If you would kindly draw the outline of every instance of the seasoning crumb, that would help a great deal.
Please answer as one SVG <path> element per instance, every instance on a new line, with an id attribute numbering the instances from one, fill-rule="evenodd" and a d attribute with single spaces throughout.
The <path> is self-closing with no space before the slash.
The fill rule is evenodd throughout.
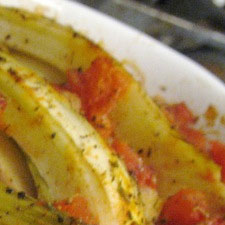
<path id="1" fill-rule="evenodd" d="M 83 69 L 82 71 L 82 67 L 80 67 L 77 69 L 78 73 L 82 73 Z"/>
<path id="2" fill-rule="evenodd" d="M 80 35 L 76 32 L 73 32 L 73 37 L 75 38 Z"/>
<path id="3" fill-rule="evenodd" d="M 166 86 L 162 85 L 161 87 L 160 85 L 160 90 L 162 91 L 166 91 L 167 90 Z"/>
<path id="4" fill-rule="evenodd" d="M 5 37 L 5 40 L 8 41 L 11 37 L 10 33 L 9 35 L 8 33 Z"/>
<path id="5" fill-rule="evenodd" d="M 57 219 L 58 223 L 63 223 L 64 221 L 63 217 L 59 215 L 58 214 Z"/>
<path id="6" fill-rule="evenodd" d="M 21 80 L 21 79 L 18 75 L 17 73 L 14 69 L 10 67 L 7 71 L 8 71 L 9 74 L 13 77 L 16 82 L 22 81 Z"/>
<path id="7" fill-rule="evenodd" d="M 208 127 L 209 126 L 214 126 L 216 120 L 218 115 L 218 111 L 217 110 L 213 105 L 209 105 L 209 106 L 204 115 L 205 118 L 207 122 Z"/>
<path id="8" fill-rule="evenodd" d="M 8 74 L 9 73 L 12 75 L 16 75 L 17 74 L 15 70 L 13 68 L 9 68 L 8 70 Z"/>
<path id="9" fill-rule="evenodd" d="M 20 15 L 23 20 L 26 20 L 26 16 L 25 15 L 21 13 Z"/>
<path id="10" fill-rule="evenodd" d="M 6 189 L 6 193 L 11 194 L 13 191 L 14 190 L 8 187 Z"/>
<path id="11" fill-rule="evenodd" d="M 24 199 L 26 196 L 25 192 L 18 192 L 17 196 L 19 200 L 20 199 Z"/>
<path id="12" fill-rule="evenodd" d="M 85 135 L 80 135 L 80 138 L 83 139 L 87 138 L 89 135 L 87 134 Z"/>
<path id="13" fill-rule="evenodd" d="M 147 152 L 147 157 L 150 157 L 152 152 L 152 149 L 150 147 Z"/>
<path id="14" fill-rule="evenodd" d="M 159 222 L 159 224 L 166 224 L 167 222 L 167 220 L 165 219 L 161 219 Z"/>
<path id="15" fill-rule="evenodd" d="M 55 131 L 54 133 L 51 134 L 51 138 L 54 139 L 56 135 Z"/>
<path id="16" fill-rule="evenodd" d="M 134 219 L 132 217 L 132 215 L 130 211 L 127 211 L 127 215 L 130 220 Z"/>
<path id="17" fill-rule="evenodd" d="M 138 154 L 142 155 L 140 154 L 142 154 L 144 150 L 143 149 L 139 149 L 138 152 Z"/>
<path id="18" fill-rule="evenodd" d="M 20 211 L 21 209 L 20 205 L 19 207 L 18 205 L 16 208 L 16 211 Z"/>
<path id="19" fill-rule="evenodd" d="M 90 119 L 94 122 L 96 121 L 96 116 L 95 115 Z"/>
<path id="20" fill-rule="evenodd" d="M 117 168 L 119 166 L 117 161 L 109 161 L 111 165 L 113 168 Z"/>
<path id="21" fill-rule="evenodd" d="M 6 62 L 6 59 L 4 57 L 0 56 L 0 61 L 2 62 Z"/>

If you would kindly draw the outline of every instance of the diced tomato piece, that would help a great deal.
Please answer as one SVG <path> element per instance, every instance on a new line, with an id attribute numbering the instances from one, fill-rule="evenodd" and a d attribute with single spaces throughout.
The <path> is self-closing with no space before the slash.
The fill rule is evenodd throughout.
<path id="1" fill-rule="evenodd" d="M 206 172 L 203 173 L 205 174 L 201 174 L 201 177 L 207 181 L 212 183 L 216 181 L 214 174 L 212 171 L 213 170 L 208 169 L 208 171 Z"/>
<path id="2" fill-rule="evenodd" d="M 180 133 L 184 138 L 185 140 L 191 144 L 192 144 L 197 148 L 201 150 L 206 152 L 206 144 L 207 142 L 204 134 L 200 131 L 190 127 L 195 123 L 196 119 L 192 113 L 187 107 L 184 102 L 179 104 L 176 104 L 166 107 L 166 114 L 168 118 L 177 128 Z"/>
<path id="3" fill-rule="evenodd" d="M 222 174 L 222 181 L 225 182 L 225 145 L 217 141 L 213 141 L 211 142 L 211 146 L 210 153 L 212 158 L 216 163 L 222 167 L 222 171 L 220 172 L 222 172 L 221 176 Z"/>
<path id="4" fill-rule="evenodd" d="M 183 189 L 173 196 L 168 199 L 164 205 L 161 214 L 159 218 L 158 224 L 175 225 L 194 225 L 203 221 L 207 218 L 209 209 L 208 203 L 205 196 L 202 192 L 196 190 L 188 189 Z"/>
<path id="5" fill-rule="evenodd" d="M 93 225 L 98 224 L 98 219 L 92 215 L 92 214 L 88 206 L 88 203 L 86 199 L 81 196 L 75 196 L 71 202 L 65 200 L 57 202 L 54 205 L 54 207 L 63 212 L 69 213 L 68 214 L 68 215 L 74 218 L 78 218 L 83 220 L 85 223 Z"/>
<path id="6" fill-rule="evenodd" d="M 140 159 L 138 157 L 127 144 L 118 140 L 115 140 L 112 145 L 113 148 L 124 161 L 129 171 L 134 171 L 138 169 L 139 169 L 140 165 Z"/>
<path id="7" fill-rule="evenodd" d="M 81 99 L 83 106 L 84 110 L 87 114 L 90 120 L 95 114 L 105 114 L 109 112 L 114 106 L 119 97 L 124 93 L 127 87 L 130 82 L 130 78 L 118 67 L 115 64 L 112 59 L 102 57 L 96 59 L 92 64 L 88 70 L 84 72 L 72 71 L 68 72 L 68 88 L 72 91 L 77 93 Z"/>
<path id="8" fill-rule="evenodd" d="M 187 107 L 185 103 L 181 102 L 183 103 L 176 104 L 169 106 L 166 108 L 169 113 L 172 117 L 172 120 L 176 125 L 181 126 L 187 126 L 195 123 L 196 119 L 192 113 Z"/>
<path id="9" fill-rule="evenodd" d="M 118 140 L 114 140 L 112 147 L 120 157 L 121 158 L 122 158 L 129 172 L 133 175 L 134 175 L 140 185 L 149 186 L 153 188 L 156 188 L 156 179 L 153 170 L 145 165 L 144 164 L 141 158 L 125 143 Z"/>
<path id="10" fill-rule="evenodd" d="M 225 166 L 225 145 L 217 141 L 212 141 L 211 144 L 211 155 L 215 162 L 222 166 Z"/>
<path id="11" fill-rule="evenodd" d="M 63 87 L 75 93 L 80 97 L 82 103 L 82 107 L 89 122 L 100 132 L 102 136 L 106 138 L 111 136 L 113 132 L 112 124 L 108 117 L 108 115 L 116 104 L 117 101 L 125 92 L 130 82 L 130 78 L 118 67 L 115 64 L 112 59 L 102 57 L 96 59 L 92 64 L 88 70 L 84 72 L 80 72 L 76 70 L 69 71 L 67 76 L 68 80 L 67 84 Z"/>
<path id="12" fill-rule="evenodd" d="M 185 140 L 191 144 L 192 144 L 197 148 L 204 151 L 206 150 L 206 146 L 207 142 L 206 138 L 202 132 L 192 128 L 186 127 L 184 126 L 179 128 L 180 133 L 184 136 Z"/>

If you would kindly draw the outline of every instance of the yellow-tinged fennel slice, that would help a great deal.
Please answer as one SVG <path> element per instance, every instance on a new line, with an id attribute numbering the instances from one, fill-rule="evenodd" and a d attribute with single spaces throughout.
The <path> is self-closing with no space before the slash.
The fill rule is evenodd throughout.
<path id="1" fill-rule="evenodd" d="M 35 189 L 32 181 L 32 177 L 29 170 L 28 166 L 26 164 L 26 160 L 23 154 L 15 143 L 14 143 L 1 132 L 0 133 L 0 181 L 6 185 L 9 186 L 18 191 L 23 191 L 27 193 L 29 195 L 34 196 L 35 194 Z"/>
<path id="2" fill-rule="evenodd" d="M 81 221 L 72 219 L 60 212 L 52 208 L 48 207 L 40 206 L 36 200 L 30 197 L 26 196 L 24 192 L 16 192 L 12 189 L 1 184 L 0 185 L 0 224 L 9 225 L 49 225 L 85 225 Z"/>
<path id="3" fill-rule="evenodd" d="M 144 222 L 142 206 L 134 180 L 130 176 L 121 162 L 107 147 L 97 133 L 82 116 L 72 110 L 67 100 L 56 91 L 34 72 L 28 70 L 21 66 L 5 53 L 0 52 L 0 91 L 8 103 L 0 118 L 1 128 L 10 136 L 14 138 L 36 167 L 40 175 L 45 182 L 49 191 L 47 200 L 51 202 L 57 200 L 67 199 L 73 197 L 75 193 L 80 193 L 87 199 L 93 214 L 99 218 L 100 224 L 129 224 L 133 223 L 140 224 Z"/>

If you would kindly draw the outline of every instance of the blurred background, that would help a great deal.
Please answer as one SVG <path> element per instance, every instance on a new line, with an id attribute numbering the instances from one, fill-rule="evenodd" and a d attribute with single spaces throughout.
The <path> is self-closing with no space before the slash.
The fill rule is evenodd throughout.
<path id="1" fill-rule="evenodd" d="M 198 62 L 216 74 L 219 78 L 225 82 L 225 0 L 73 0 L 87 5 L 105 13 L 118 19 L 152 36 Z"/>

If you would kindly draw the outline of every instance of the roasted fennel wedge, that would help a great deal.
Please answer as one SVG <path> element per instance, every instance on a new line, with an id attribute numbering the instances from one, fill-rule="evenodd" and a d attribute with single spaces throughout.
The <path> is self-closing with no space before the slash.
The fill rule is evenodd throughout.
<path id="1" fill-rule="evenodd" d="M 116 156 L 110 151 L 97 133 L 79 113 L 73 111 L 68 101 L 46 82 L 32 71 L 28 70 L 21 66 L 5 53 L 0 52 L 0 91 L 7 103 L 5 108 L 0 117 L 0 125 L 1 129 L 14 139 L 19 145 L 35 166 L 48 188 L 48 192 L 46 201 L 50 202 L 72 198 L 77 193 L 81 194 L 87 199 L 93 214 L 97 216 L 99 220 L 99 224 L 143 224 L 144 220 L 142 206 L 135 183 L 126 170 L 124 166 Z"/>
<path id="2" fill-rule="evenodd" d="M 36 200 L 30 197 L 26 196 L 24 192 L 16 192 L 12 189 L 1 184 L 0 185 L 0 224 L 9 225 L 19 225 L 17 224 L 24 225 L 55 225 L 59 224 L 64 225 L 84 225 L 81 221 L 69 218 L 69 217 L 48 206 L 43 206 Z"/>
<path id="3" fill-rule="evenodd" d="M 81 35 L 75 32 L 69 27 L 63 26 L 58 24 L 54 21 L 41 16 L 34 13 L 30 13 L 19 9 L 0 7 L 0 42 L 5 44 L 11 48 L 27 54 L 41 59 L 54 66 L 65 73 L 68 69 L 82 67 L 83 69 L 87 68 L 96 57 L 106 55 L 98 46 Z"/>
<path id="4" fill-rule="evenodd" d="M 20 150 L 16 144 L 12 142 L 12 140 L 7 137 L 1 131 L 0 133 L 0 182 L 1 182 L 17 191 L 23 191 L 27 194 L 31 196 L 35 196 L 35 190 L 31 174 L 28 167 L 26 163 L 26 159 L 24 155 Z"/>

